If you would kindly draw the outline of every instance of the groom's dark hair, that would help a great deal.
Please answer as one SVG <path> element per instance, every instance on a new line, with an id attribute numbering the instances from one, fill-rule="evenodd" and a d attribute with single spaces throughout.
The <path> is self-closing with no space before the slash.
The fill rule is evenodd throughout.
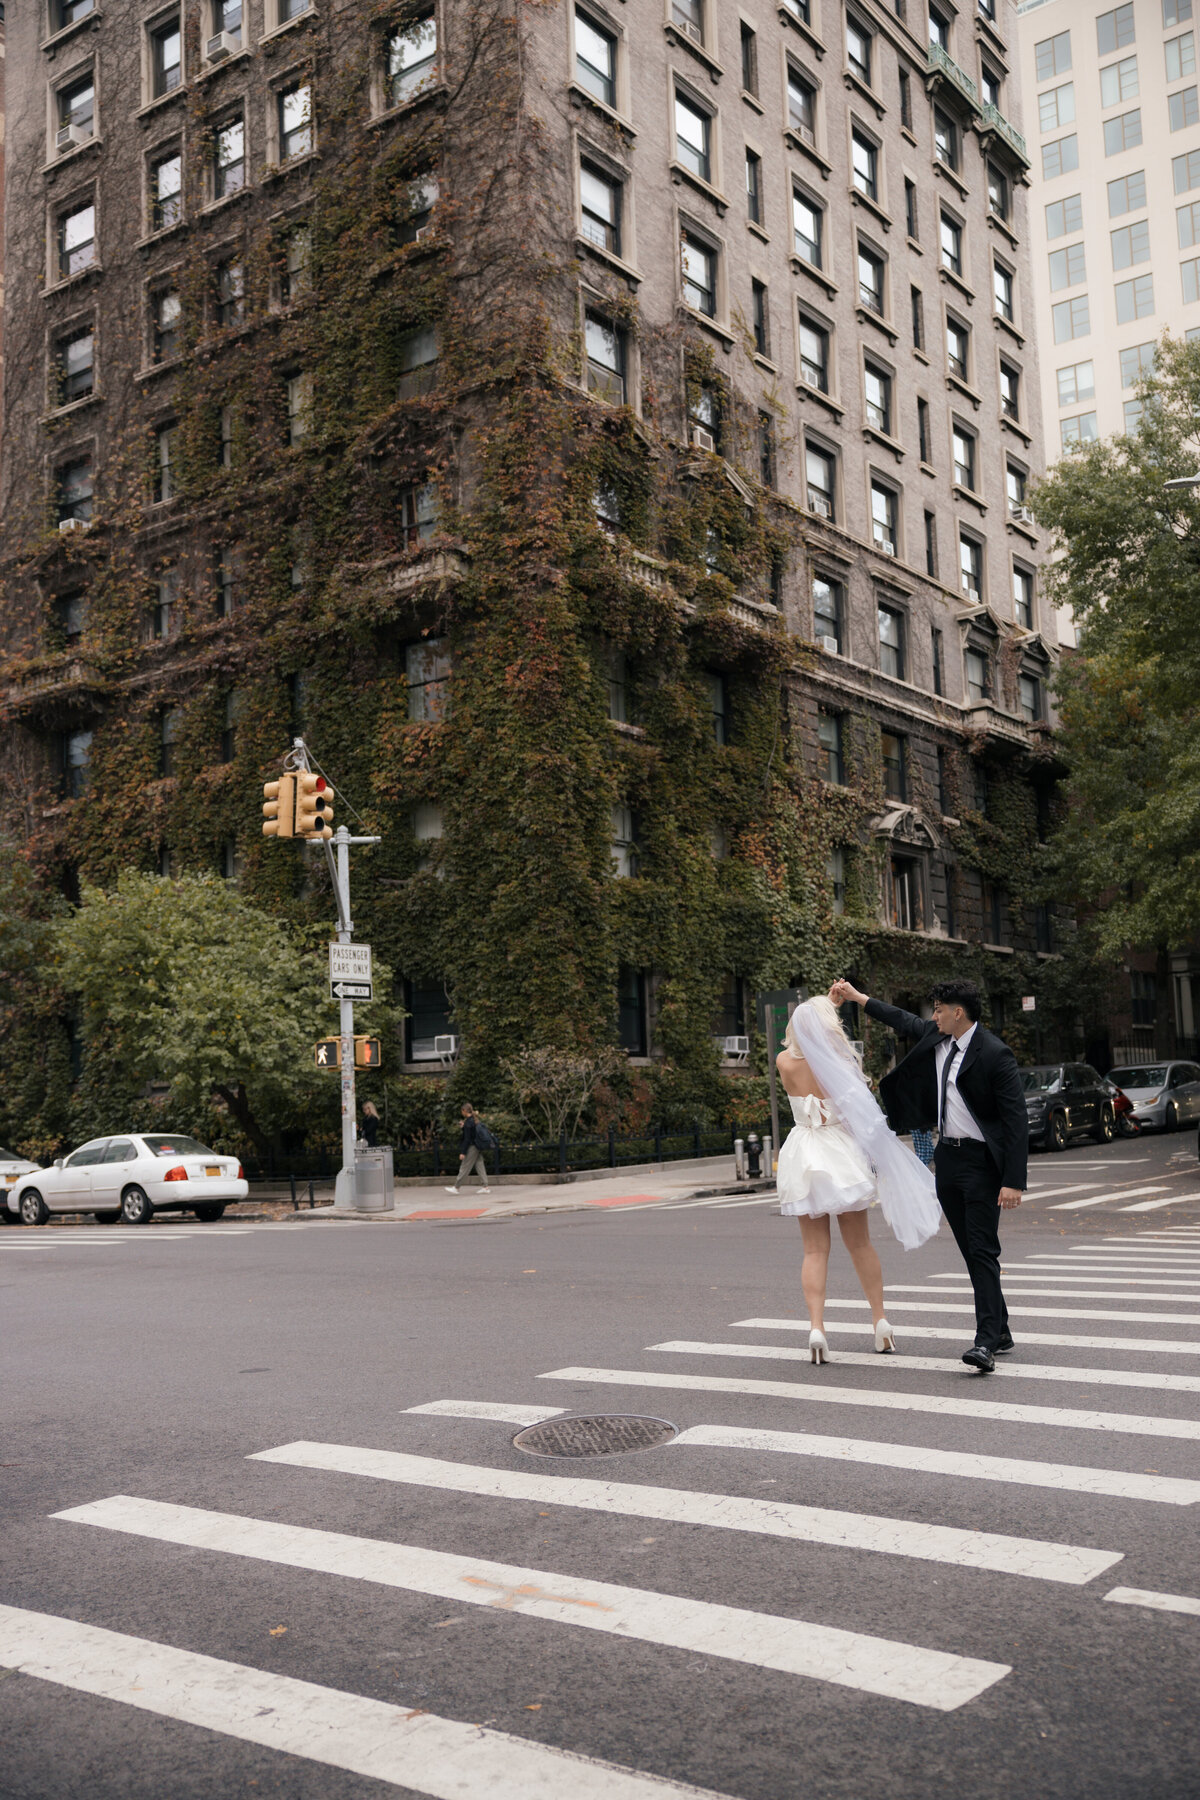
<path id="1" fill-rule="evenodd" d="M 931 990 L 931 1000 L 950 1006 L 961 1006 L 972 1021 L 979 1021 L 982 1011 L 982 998 L 976 984 L 966 980 L 950 980 L 935 984 Z"/>

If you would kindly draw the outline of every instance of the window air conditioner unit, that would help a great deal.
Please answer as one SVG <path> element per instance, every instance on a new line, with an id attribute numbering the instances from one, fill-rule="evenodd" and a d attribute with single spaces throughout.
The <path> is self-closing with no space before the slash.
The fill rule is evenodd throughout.
<path id="1" fill-rule="evenodd" d="M 815 494 L 809 494 L 809 510 L 816 515 L 827 519 L 832 517 L 832 508 L 830 500 L 825 495 Z"/>
<path id="2" fill-rule="evenodd" d="M 727 1060 L 748 1060 L 750 1045 L 748 1035 L 730 1035 L 717 1039 L 723 1056 Z"/>
<path id="3" fill-rule="evenodd" d="M 893 541 L 885 538 L 880 538 L 875 540 L 875 547 L 882 553 L 894 557 L 896 553 Z"/>
<path id="4" fill-rule="evenodd" d="M 974 605 L 981 605 L 981 597 L 978 590 L 974 588 L 968 588 L 966 591 L 966 596 L 969 602 Z"/>
<path id="5" fill-rule="evenodd" d="M 1033 524 L 1033 516 L 1029 506 L 1022 504 L 1012 504 L 1010 508 L 1010 514 L 1012 518 L 1018 521 L 1029 524 Z"/>
<path id="6" fill-rule="evenodd" d="M 69 122 L 58 127 L 56 134 L 56 149 L 58 153 L 62 153 L 87 141 L 92 133 L 84 131 L 79 125 Z"/>
<path id="7" fill-rule="evenodd" d="M 691 429 L 691 441 L 693 446 L 710 452 L 715 452 L 715 440 L 713 434 L 707 429 L 693 425 Z"/>
<path id="8" fill-rule="evenodd" d="M 434 1056 L 447 1063 L 456 1059 L 458 1048 L 459 1040 L 457 1035 L 451 1034 L 444 1034 L 433 1037 Z"/>
<path id="9" fill-rule="evenodd" d="M 832 635 L 822 635 L 820 639 L 821 647 L 827 654 L 834 655 L 840 655 L 839 641 L 837 637 Z"/>
<path id="10" fill-rule="evenodd" d="M 206 60 L 210 63 L 216 63 L 227 59 L 236 54 L 240 46 L 232 33 L 222 31 L 206 40 L 205 52 Z"/>
<path id="11" fill-rule="evenodd" d="M 58 529 L 60 533 L 65 534 L 76 532 L 87 532 L 89 522 L 75 517 L 62 518 L 58 523 Z"/>
<path id="12" fill-rule="evenodd" d="M 676 18 L 672 22 L 673 28 L 682 34 L 687 36 L 697 43 L 703 44 L 703 35 L 700 29 L 691 21 Z"/>

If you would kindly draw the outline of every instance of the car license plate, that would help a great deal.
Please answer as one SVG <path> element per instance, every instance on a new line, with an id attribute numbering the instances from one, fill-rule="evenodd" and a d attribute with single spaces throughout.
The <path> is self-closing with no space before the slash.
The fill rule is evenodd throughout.
<path id="1" fill-rule="evenodd" d="M 206 1176 L 215 1177 L 219 1177 L 221 1173 L 219 1166 L 206 1166 Z"/>

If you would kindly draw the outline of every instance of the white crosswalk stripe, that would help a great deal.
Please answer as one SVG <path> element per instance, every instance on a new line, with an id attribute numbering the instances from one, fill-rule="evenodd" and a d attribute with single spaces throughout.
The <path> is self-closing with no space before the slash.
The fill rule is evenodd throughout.
<path id="1" fill-rule="evenodd" d="M 1128 1284 L 1119 1282 L 1112 1289 L 1089 1287 L 1077 1290 L 1068 1287 L 1045 1289 L 1019 1286 L 1020 1276 L 1009 1276 L 1004 1282 L 1005 1295 L 1027 1298 L 1066 1300 L 1097 1299 L 1155 1304 L 1184 1303 L 1190 1296 L 1126 1291 Z M 889 1294 L 913 1294 L 930 1296 L 950 1291 L 950 1282 L 970 1290 L 970 1279 L 965 1275 L 950 1277 L 946 1288 L 940 1289 L 935 1285 L 894 1283 L 888 1286 Z M 1192 1322 L 1200 1324 L 1200 1312 L 1180 1316 L 1176 1322 Z"/>
<path id="2" fill-rule="evenodd" d="M 1104 1601 L 1145 1607 L 1155 1610 L 1168 1611 L 1200 1616 L 1200 1598 L 1146 1590 L 1119 1587 L 1104 1595 Z"/>
<path id="3" fill-rule="evenodd" d="M 1176 1358 L 1191 1355 L 1200 1356 L 1200 1340 L 1194 1342 L 1157 1338 L 1131 1338 L 1123 1336 L 1117 1340 L 1110 1336 L 1029 1331 L 1022 1328 L 1018 1337 L 1021 1347 L 1031 1346 L 1110 1351 L 1117 1346 L 1123 1353 L 1164 1354 Z M 907 1319 L 900 1337 L 905 1343 L 914 1338 L 964 1343 L 964 1331 L 961 1327 L 938 1326 Z M 738 1328 L 802 1331 L 808 1333 L 808 1323 L 795 1319 L 752 1318 L 732 1322 Z M 857 1322 L 826 1319 L 824 1327 L 827 1337 L 831 1332 L 871 1336 L 871 1326 Z M 933 1308 L 936 1312 L 967 1310 L 956 1308 Z M 889 1312 L 901 1310 L 889 1302 Z"/>
<path id="4" fill-rule="evenodd" d="M 1017 1305 L 1009 1308 L 1011 1317 L 1162 1325 L 1167 1324 L 1200 1325 L 1200 1313 L 1144 1313 L 1125 1310 L 1104 1310 L 1074 1306 L 1070 1308 Z M 974 1306 L 954 1303 L 948 1296 L 940 1302 L 888 1300 L 888 1313 L 950 1313 L 975 1318 Z M 842 1308 L 870 1309 L 866 1299 L 828 1297 L 825 1305 Z M 1093 1297 L 1082 1293 L 1062 1297 L 1077 1300 Z M 913 1290 L 889 1286 L 888 1293 Z M 940 1292 L 918 1288 L 917 1292 Z M 1051 1298 L 1056 1296 L 1043 1294 L 1040 1298 Z M 1116 1295 L 1100 1297 L 1116 1299 Z"/>
<path id="5" fill-rule="evenodd" d="M 1161 1186 L 1146 1186 L 1115 1192 L 1107 1191 L 1088 1198 L 1083 1198 L 1057 1204 L 1049 1210 L 1076 1210 L 1093 1207 L 1139 1196 L 1154 1194 L 1161 1194 L 1164 1190 Z"/>
<path id="6" fill-rule="evenodd" d="M 1076 1274 L 1077 1264 L 1068 1269 L 1033 1269 L 1004 1265 L 1002 1275 L 1006 1292 L 1014 1290 L 1017 1282 L 1058 1282 L 1064 1286 L 1099 1284 L 1111 1281 L 1115 1290 L 1137 1286 L 1137 1298 L 1146 1299 L 1164 1298 L 1181 1299 L 1200 1292 L 1200 1284 L 1195 1277 L 1181 1276 L 1142 1275 L 1139 1271 L 1132 1271 L 1137 1281 L 1131 1282 L 1127 1277 L 1130 1272 L 1120 1271 L 1111 1274 L 1102 1269 L 1093 1274 Z M 955 1273 L 931 1275 L 931 1280 L 949 1285 L 970 1285 L 968 1277 Z M 1164 1296 L 1142 1290 L 1166 1287 L 1185 1290 L 1182 1294 L 1174 1293 Z M 1112 1297 L 1125 1297 L 1115 1291 Z"/>

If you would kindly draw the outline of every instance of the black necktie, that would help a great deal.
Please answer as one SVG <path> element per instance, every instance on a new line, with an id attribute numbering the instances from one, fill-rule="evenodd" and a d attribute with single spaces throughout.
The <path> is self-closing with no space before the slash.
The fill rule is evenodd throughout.
<path id="1" fill-rule="evenodd" d="M 939 1118 L 939 1132 L 944 1136 L 946 1112 L 947 1093 L 951 1069 L 955 1059 L 959 1053 L 959 1043 L 954 1042 L 945 1060 L 942 1073 Z"/>

